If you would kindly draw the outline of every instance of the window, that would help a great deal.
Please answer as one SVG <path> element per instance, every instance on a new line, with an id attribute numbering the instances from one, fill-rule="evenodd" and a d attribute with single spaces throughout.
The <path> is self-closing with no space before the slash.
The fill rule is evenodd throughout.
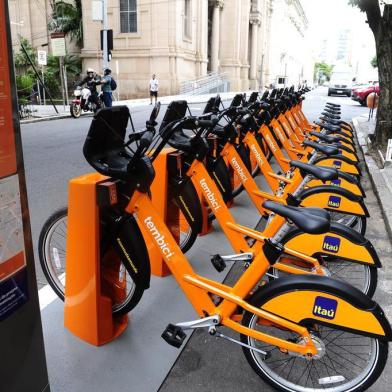
<path id="1" fill-rule="evenodd" d="M 191 8 L 191 0 L 184 0 L 184 15 L 183 34 L 184 38 L 189 39 L 191 39 L 192 31 L 192 27 Z"/>
<path id="2" fill-rule="evenodd" d="M 133 33 L 137 32 L 137 7 L 136 0 L 120 0 L 120 17 L 121 33 Z"/>

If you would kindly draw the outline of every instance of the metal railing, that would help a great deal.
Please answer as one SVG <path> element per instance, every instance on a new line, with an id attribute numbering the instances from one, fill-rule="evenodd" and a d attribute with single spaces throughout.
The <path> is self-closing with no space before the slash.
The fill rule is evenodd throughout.
<path id="1" fill-rule="evenodd" d="M 230 91 L 230 84 L 227 73 L 222 73 L 214 72 L 202 77 L 194 80 L 186 81 L 181 83 L 180 88 L 180 94 L 189 95 L 199 95 L 204 94 L 226 92 Z"/>

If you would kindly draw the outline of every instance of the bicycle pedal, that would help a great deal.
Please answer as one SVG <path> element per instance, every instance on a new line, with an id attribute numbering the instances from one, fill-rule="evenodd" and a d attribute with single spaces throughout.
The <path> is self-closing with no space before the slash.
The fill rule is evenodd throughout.
<path id="1" fill-rule="evenodd" d="M 218 254 L 212 257 L 211 262 L 214 267 L 218 272 L 222 272 L 226 267 L 226 263 L 222 257 Z"/>
<path id="2" fill-rule="evenodd" d="M 161 337 L 170 345 L 177 348 L 180 348 L 187 336 L 183 330 L 182 329 L 182 328 L 172 324 L 168 324 L 168 325 L 162 334 Z"/>

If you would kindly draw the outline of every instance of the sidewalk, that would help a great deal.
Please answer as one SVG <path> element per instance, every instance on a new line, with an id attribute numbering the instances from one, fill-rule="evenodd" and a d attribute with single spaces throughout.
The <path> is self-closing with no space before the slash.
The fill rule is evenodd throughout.
<path id="1" fill-rule="evenodd" d="M 358 141 L 364 155 L 364 158 L 375 193 L 379 202 L 389 236 L 392 238 L 392 163 L 386 164 L 385 168 L 380 169 L 370 153 L 369 152 L 370 142 L 368 135 L 374 133 L 375 125 L 375 121 L 367 122 L 367 116 L 353 118 L 353 123 L 357 133 Z"/>
<path id="2" fill-rule="evenodd" d="M 53 106 L 49 105 L 34 105 L 32 118 L 21 120 L 21 124 L 25 124 L 35 122 L 53 120 L 71 117 L 70 112 L 70 107 L 67 105 L 56 105 L 57 109 L 59 113 L 57 114 Z M 185 100 L 190 104 L 204 103 L 208 101 L 208 99 L 217 95 L 215 92 L 214 94 L 198 95 L 179 95 L 165 96 L 158 98 L 162 105 L 166 105 L 175 100 Z M 122 100 L 113 102 L 113 106 L 126 105 L 131 108 L 146 106 L 150 104 L 150 98 L 146 98 L 144 99 Z M 237 94 L 243 92 L 231 92 L 227 93 L 219 93 L 223 101 L 231 99 Z M 89 111 L 88 113 L 81 115 L 92 115 Z"/>

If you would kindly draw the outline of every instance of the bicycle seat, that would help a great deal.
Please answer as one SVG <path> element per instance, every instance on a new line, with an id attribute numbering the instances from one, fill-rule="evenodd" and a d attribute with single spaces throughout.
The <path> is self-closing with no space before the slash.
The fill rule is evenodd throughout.
<path id="1" fill-rule="evenodd" d="M 333 115 L 330 113 L 325 111 L 321 113 L 323 114 L 321 115 L 323 115 L 331 119 L 335 120 L 339 120 L 342 118 L 338 115 Z"/>
<path id="2" fill-rule="evenodd" d="M 331 155 L 335 155 L 339 154 L 339 149 L 335 147 L 330 145 L 320 144 L 319 143 L 307 140 L 306 140 L 302 143 L 306 146 L 309 146 L 322 153 L 328 156 Z"/>
<path id="3" fill-rule="evenodd" d="M 310 134 L 311 135 L 316 137 L 319 139 L 328 143 L 336 143 L 340 141 L 341 140 L 337 137 L 333 136 L 329 136 L 320 132 L 311 131 Z"/>
<path id="4" fill-rule="evenodd" d="M 313 175 L 315 178 L 319 179 L 324 182 L 334 180 L 338 178 L 338 171 L 334 168 L 320 166 L 316 166 L 299 161 L 295 160 L 290 162 L 290 165 L 294 167 L 299 168 L 302 176 L 309 174 Z"/>
<path id="5" fill-rule="evenodd" d="M 219 137 L 219 138 L 223 138 L 226 134 L 226 128 L 224 126 L 218 125 L 216 126 L 215 126 L 211 132 L 213 134 Z"/>
<path id="6" fill-rule="evenodd" d="M 323 128 L 332 132 L 339 131 L 341 130 L 339 126 L 332 125 L 327 123 L 324 123 L 317 121 L 316 120 L 315 124 L 318 125 Z"/>
<path id="7" fill-rule="evenodd" d="M 330 215 L 325 211 L 321 213 L 322 209 L 313 208 L 309 209 L 310 208 L 287 206 L 271 201 L 264 201 L 263 207 L 291 221 L 299 228 L 305 232 L 311 234 L 322 234 L 328 232 L 330 228 Z"/>
<path id="8" fill-rule="evenodd" d="M 335 120 L 325 117 L 327 116 L 323 116 L 319 118 L 321 119 L 321 120 L 326 122 L 330 124 L 331 125 L 338 126 L 342 125 L 342 121 L 340 120 Z"/>
<path id="9" fill-rule="evenodd" d="M 184 152 L 189 152 L 192 150 L 191 137 L 187 135 L 180 129 L 181 130 L 176 130 L 172 135 L 168 141 L 168 144 L 174 148 Z"/>

